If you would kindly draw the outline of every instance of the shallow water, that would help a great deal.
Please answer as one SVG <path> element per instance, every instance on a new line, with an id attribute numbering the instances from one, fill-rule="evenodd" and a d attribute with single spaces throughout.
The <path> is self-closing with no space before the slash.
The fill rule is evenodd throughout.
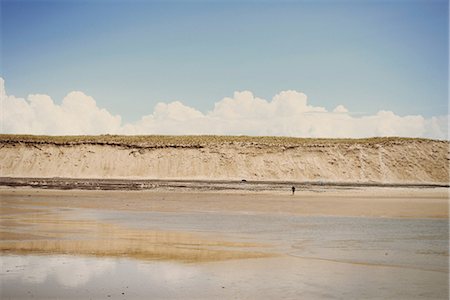
<path id="1" fill-rule="evenodd" d="M 296 258 L 278 258 L 235 260 L 224 262 L 187 264 L 165 261 L 153 261 L 147 262 L 123 258 L 102 258 L 58 255 L 48 255 L 42 256 L 30 255 L 24 256 L 8 255 L 2 257 L 1 286 L 1 299 L 53 299 L 57 298 L 88 299 L 215 299 L 219 298 L 230 299 L 317 299 L 380 298 L 403 299 L 446 299 L 448 294 L 446 287 L 448 277 L 439 272 L 416 270 L 394 267 L 381 267 Z"/>
<path id="2" fill-rule="evenodd" d="M 442 219 L 406 219 L 320 216 L 310 217 L 291 215 L 276 215 L 244 213 L 233 214 L 203 213 L 119 212 L 86 212 L 86 217 L 117 223 L 130 227 L 166 230 L 180 230 L 205 234 L 215 237 L 219 235 L 228 239 L 249 242 L 265 243 L 270 246 L 264 251 L 273 251 L 291 256 L 316 258 L 358 263 L 392 265 L 448 272 L 448 220 Z"/>

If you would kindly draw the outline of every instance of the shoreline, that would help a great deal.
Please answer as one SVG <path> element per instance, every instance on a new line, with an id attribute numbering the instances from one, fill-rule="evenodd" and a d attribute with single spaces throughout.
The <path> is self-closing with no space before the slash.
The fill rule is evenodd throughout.
<path id="1" fill-rule="evenodd" d="M 0 187 L 1 202 L 4 208 L 19 203 L 14 199 L 20 199 L 21 203 L 37 204 L 52 207 L 58 207 L 90 209 L 105 209 L 109 211 L 142 211 L 153 212 L 222 214 L 277 215 L 281 214 L 305 216 L 331 216 L 354 217 L 394 218 L 418 218 L 449 219 L 449 188 L 441 188 L 356 187 L 352 188 L 342 188 L 320 187 L 304 189 L 298 189 L 293 196 L 289 186 L 279 190 L 200 190 L 177 188 L 158 188 L 143 190 L 106 190 L 54 189 L 30 187 Z"/>
<path id="2" fill-rule="evenodd" d="M 120 190 L 124 191 L 139 190 L 163 190 L 204 191 L 243 191 L 259 192 L 268 191 L 284 191 L 292 186 L 296 186 L 297 190 L 326 189 L 381 188 L 409 188 L 420 189 L 449 188 L 450 184 L 438 183 L 393 183 L 371 182 L 341 182 L 319 181 L 268 181 L 234 180 L 212 180 L 190 179 L 117 179 L 85 178 L 65 178 L 61 177 L 47 178 L 21 177 L 0 177 L 0 187 L 25 187 L 41 189 L 72 190 Z"/>

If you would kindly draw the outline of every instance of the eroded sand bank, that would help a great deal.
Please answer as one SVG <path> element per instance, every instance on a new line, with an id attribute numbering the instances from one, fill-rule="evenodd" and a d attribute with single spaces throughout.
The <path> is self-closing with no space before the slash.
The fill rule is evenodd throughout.
<path id="1" fill-rule="evenodd" d="M 422 183 L 449 184 L 449 142 L 423 139 L 391 138 L 354 139 L 312 139 L 269 137 L 174 136 L 121 136 L 53 137 L 0 135 L 0 157 L 1 177 L 70 178 L 148 179 L 223 180 L 288 181 L 304 182 L 309 181 L 379 183 Z"/>

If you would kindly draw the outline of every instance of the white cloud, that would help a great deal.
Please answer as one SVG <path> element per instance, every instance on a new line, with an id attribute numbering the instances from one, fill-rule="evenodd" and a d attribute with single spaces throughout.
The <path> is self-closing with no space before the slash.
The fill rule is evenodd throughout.
<path id="1" fill-rule="evenodd" d="M 107 110 L 98 108 L 94 99 L 81 92 L 71 92 L 64 98 L 61 105 L 55 104 L 51 98 L 47 95 L 36 94 L 30 95 L 25 99 L 12 96 L 6 94 L 4 86 L 4 81 L 0 77 L 0 86 L 1 108 L 0 121 L 2 133 L 18 133 L 41 134 L 57 135 L 72 134 L 99 134 L 108 132 L 113 133 L 119 131 L 121 124 L 121 120 L 120 116 L 113 116 Z"/>
<path id="2" fill-rule="evenodd" d="M 333 111 L 333 112 L 338 113 L 348 113 L 348 109 L 346 108 L 342 105 L 338 105 Z"/>
<path id="3" fill-rule="evenodd" d="M 45 134 L 54 135 L 77 134 L 201 134 L 242 135 L 264 135 L 310 137 L 352 137 L 393 136 L 422 137 L 448 139 L 448 115 L 434 117 L 427 119 L 420 115 L 410 116 L 400 116 L 390 111 L 381 110 L 374 115 L 354 117 L 344 105 L 338 105 L 333 111 L 328 111 L 323 107 L 309 105 L 305 94 L 294 91 L 282 91 L 270 101 L 256 97 L 249 91 L 235 92 L 233 97 L 227 97 L 215 103 L 211 111 L 203 113 L 178 101 L 167 103 L 158 103 L 151 114 L 143 116 L 139 121 L 122 124 L 120 116 L 114 116 L 104 109 L 98 107 L 94 99 L 81 92 L 70 92 L 58 106 L 48 95 L 29 95 L 26 100 L 5 94 L 4 80 L 0 78 L 1 113 L 0 120 L 2 133 Z"/>

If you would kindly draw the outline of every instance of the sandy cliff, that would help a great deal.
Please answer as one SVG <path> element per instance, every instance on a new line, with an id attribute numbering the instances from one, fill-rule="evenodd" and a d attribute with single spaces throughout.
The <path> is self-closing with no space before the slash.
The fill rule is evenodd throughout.
<path id="1" fill-rule="evenodd" d="M 109 136 L 95 137 L 54 137 L 8 136 L 0 136 L 0 177 L 61 177 L 84 178 L 134 178 L 157 179 L 198 179 L 308 181 L 359 182 L 400 183 L 449 183 L 449 142 L 417 139 L 384 138 L 357 140 L 314 140 L 285 138 L 207 137 L 146 137 L 133 138 Z"/>

